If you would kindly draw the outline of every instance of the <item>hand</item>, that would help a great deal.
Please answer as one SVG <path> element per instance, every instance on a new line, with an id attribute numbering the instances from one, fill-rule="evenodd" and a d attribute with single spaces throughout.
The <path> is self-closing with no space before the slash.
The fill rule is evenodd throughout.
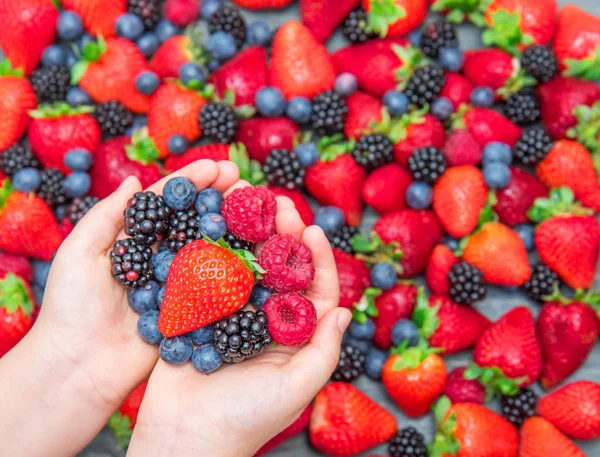
<path id="1" fill-rule="evenodd" d="M 315 333 L 305 347 L 288 347 L 276 345 L 259 356 L 236 365 L 224 365 L 219 371 L 207 376 L 196 371 L 191 364 L 181 367 L 174 367 L 159 361 L 151 376 L 128 453 L 129 457 L 175 456 L 250 457 L 267 441 L 294 421 L 328 380 L 338 361 L 342 336 L 351 319 L 349 311 L 338 307 L 339 290 L 336 266 L 329 243 L 322 230 L 315 226 L 305 227 L 291 200 L 285 197 L 278 197 L 276 224 L 278 233 L 289 233 L 300 236 L 313 253 L 313 262 L 316 270 L 315 279 L 305 295 L 315 303 L 319 320 Z M 236 187 L 249 184 L 240 182 Z"/>

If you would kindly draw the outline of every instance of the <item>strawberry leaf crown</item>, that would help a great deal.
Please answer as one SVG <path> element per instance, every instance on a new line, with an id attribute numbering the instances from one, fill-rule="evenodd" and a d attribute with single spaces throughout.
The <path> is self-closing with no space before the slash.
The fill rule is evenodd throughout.
<path id="1" fill-rule="evenodd" d="M 420 338 L 420 345 L 423 345 L 422 341 L 428 344 L 427 341 L 436 331 L 440 324 L 440 320 L 438 314 L 441 304 L 437 302 L 434 307 L 429 306 L 428 298 L 423 287 L 419 287 L 417 294 L 417 299 L 414 311 L 413 312 L 412 319 L 419 330 Z M 445 348 L 438 348 L 443 351 Z"/>
<path id="2" fill-rule="evenodd" d="M 395 70 L 395 79 L 398 83 L 396 88 L 401 91 L 405 89 L 415 70 L 430 63 L 430 61 L 421 50 L 419 47 L 413 45 L 401 46 L 397 44 L 393 44 L 392 49 L 397 56 L 402 62 L 401 66 Z"/>
<path id="3" fill-rule="evenodd" d="M 484 16 L 486 10 L 492 0 L 437 0 L 432 6 L 432 10 L 438 12 L 448 12 L 446 19 L 452 23 L 461 23 L 467 20 L 479 27 L 486 27 L 486 22 Z"/>
<path id="4" fill-rule="evenodd" d="M 526 73 L 521 67 L 519 59 L 515 57 L 512 61 L 513 72 L 503 86 L 496 91 L 497 95 L 506 100 L 513 94 L 526 87 L 536 86 L 537 82 L 536 79 Z"/>
<path id="5" fill-rule="evenodd" d="M 576 140 L 587 148 L 593 156 L 596 164 L 600 159 L 600 101 L 596 101 L 591 107 L 586 105 L 581 105 L 575 108 L 574 113 L 578 121 L 576 125 L 567 131 L 567 136 Z M 600 70 L 600 62 L 598 62 L 598 67 Z M 600 79 L 600 74 L 597 78 Z"/>
<path id="6" fill-rule="evenodd" d="M 575 199 L 574 193 L 569 187 L 563 186 L 563 187 L 552 189 L 548 198 L 537 198 L 527 214 L 532 222 L 541 222 L 554 216 L 561 215 L 589 215 L 594 214 L 592 210 L 581 206 Z"/>
<path id="7" fill-rule="evenodd" d="M 102 35 L 99 35 L 97 41 L 93 41 L 86 44 L 80 52 L 78 50 L 76 54 L 80 59 L 71 69 L 71 84 L 74 85 L 78 84 L 85 74 L 87 70 L 89 63 L 98 62 L 107 49 L 107 45 L 105 40 Z"/>
<path id="8" fill-rule="evenodd" d="M 267 183 L 262 167 L 258 161 L 250 159 L 245 146 L 243 143 L 235 143 L 230 146 L 229 153 L 229 160 L 238 166 L 240 173 L 240 179 L 245 180 L 254 186 L 263 185 Z"/>
<path id="9" fill-rule="evenodd" d="M 518 13 L 510 13 L 504 10 L 499 10 L 491 15 L 491 24 L 488 24 L 488 29 L 483 32 L 482 37 L 483 43 L 487 46 L 496 46 L 516 56 L 520 56 L 519 45 L 528 45 L 534 42 L 533 38 L 528 34 L 523 34 L 520 25 L 520 17 Z"/>
<path id="10" fill-rule="evenodd" d="M 144 127 L 133 132 L 131 139 L 131 144 L 125 147 L 126 153 L 129 159 L 135 161 L 142 163 L 146 165 L 157 161 L 159 157 L 159 152 L 152 138 L 148 134 L 148 128 Z"/>
<path id="11" fill-rule="evenodd" d="M 0 279 L 0 308 L 5 308 L 10 315 L 20 309 L 26 316 L 31 316 L 34 308 L 33 303 L 25 286 L 24 281 L 13 273 L 9 273 L 2 279 Z"/>
<path id="12" fill-rule="evenodd" d="M 600 44 L 599 44 L 592 55 L 586 58 L 580 60 L 576 59 L 568 59 L 565 61 L 567 68 L 564 74 L 568 76 L 574 76 L 594 81 L 600 80 Z"/>
<path id="13" fill-rule="evenodd" d="M 356 144 L 354 140 L 347 140 L 343 134 L 339 133 L 329 137 L 324 137 L 316 144 L 320 154 L 320 160 L 327 162 L 335 160 L 338 157 L 352 151 Z"/>
<path id="14" fill-rule="evenodd" d="M 444 395 L 436 403 L 432 408 L 436 423 L 436 433 L 432 442 L 428 444 L 427 448 L 429 457 L 443 457 L 449 455 L 457 455 L 460 449 L 460 442 L 455 438 L 454 434 L 457 424 L 457 419 L 454 413 L 448 414 L 452 404 L 449 398 Z"/>
<path id="15" fill-rule="evenodd" d="M 266 272 L 258 263 L 255 255 L 250 251 L 239 249 L 233 250 L 223 238 L 221 238 L 215 241 L 203 234 L 201 239 L 210 244 L 222 248 L 238 257 L 253 274 L 257 280 L 262 279 L 262 274 Z"/>
<path id="16" fill-rule="evenodd" d="M 130 441 L 132 436 L 133 430 L 130 418 L 124 415 L 119 412 L 115 412 L 110 418 L 107 424 L 113 431 L 115 435 L 117 443 L 120 448 L 124 449 L 129 446 Z"/>
<path id="17" fill-rule="evenodd" d="M 376 298 L 380 296 L 383 292 L 380 288 L 368 287 L 365 291 L 360 301 L 354 304 L 352 314 L 355 321 L 362 324 L 366 323 L 369 317 L 377 317 L 379 314 L 375 304 Z"/>
<path id="18" fill-rule="evenodd" d="M 402 266 L 397 262 L 403 258 L 403 254 L 398 243 L 394 242 L 387 244 L 383 242 L 376 232 L 371 232 L 366 235 L 355 235 L 351 240 L 352 249 L 357 253 L 356 258 L 371 265 L 378 263 L 388 263 L 394 266 L 396 271 L 400 276 L 403 272 Z"/>
<path id="19" fill-rule="evenodd" d="M 85 105 L 74 107 L 65 102 L 60 101 L 50 104 L 42 104 L 37 109 L 29 111 L 29 115 L 35 119 L 55 119 L 63 117 L 80 115 L 85 114 L 90 114 L 95 111 L 95 107 L 90 105 Z"/>
<path id="20" fill-rule="evenodd" d="M 370 0 L 370 10 L 368 16 L 368 26 L 370 30 L 378 34 L 383 39 L 388 33 L 389 26 L 401 19 L 407 16 L 405 9 L 395 3 L 394 0 Z"/>
<path id="21" fill-rule="evenodd" d="M 429 110 L 428 106 L 419 109 L 415 110 L 398 117 L 391 117 L 387 108 L 382 108 L 381 122 L 371 122 L 370 127 L 377 133 L 385 134 L 394 145 L 407 137 L 407 130 L 410 125 L 425 123 L 425 115 Z"/>
<path id="22" fill-rule="evenodd" d="M 13 68 L 11 63 L 9 59 L 5 57 L 0 63 L 0 77 L 5 76 L 12 76 L 23 77 L 24 75 L 23 69 L 19 68 Z"/>
<path id="23" fill-rule="evenodd" d="M 485 387 L 486 393 L 486 401 L 490 401 L 496 396 L 500 394 L 506 396 L 514 396 L 518 394 L 520 384 L 527 380 L 527 377 L 515 378 L 507 378 L 499 367 L 481 367 L 473 363 L 465 371 L 463 375 L 464 379 L 469 380 L 476 380 Z"/>

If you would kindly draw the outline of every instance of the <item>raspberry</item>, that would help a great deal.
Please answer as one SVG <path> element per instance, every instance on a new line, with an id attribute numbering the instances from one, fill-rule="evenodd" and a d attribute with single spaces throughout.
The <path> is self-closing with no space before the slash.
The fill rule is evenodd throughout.
<path id="1" fill-rule="evenodd" d="M 303 290 L 311 284 L 314 278 L 315 270 L 312 264 L 312 252 L 298 237 L 288 234 L 278 234 L 270 238 L 264 245 L 258 256 L 258 263 L 266 271 L 262 280 L 262 285 L 279 292 L 295 292 Z"/>
<path id="2" fill-rule="evenodd" d="M 445 387 L 444 394 L 454 403 L 469 402 L 483 404 L 486 398 L 486 391 L 483 385 L 478 380 L 468 380 L 464 378 L 465 367 L 456 367 L 448 376 L 447 383 Z"/>
<path id="3" fill-rule="evenodd" d="M 313 303 L 304 296 L 296 292 L 290 292 L 288 293 L 271 295 L 267 300 L 263 309 L 267 316 L 268 322 L 268 328 L 275 342 L 287 346 L 294 346 L 303 344 L 307 342 L 313 334 L 316 327 L 317 319 L 317 314 Z"/>
<path id="4" fill-rule="evenodd" d="M 251 242 L 262 242 L 267 240 L 275 231 L 275 219 L 277 206 L 274 194 L 264 186 L 258 186 L 254 188 L 248 187 L 238 189 L 231 193 L 225 200 L 222 206 L 222 214 L 227 222 L 228 230 L 238 237 Z"/>

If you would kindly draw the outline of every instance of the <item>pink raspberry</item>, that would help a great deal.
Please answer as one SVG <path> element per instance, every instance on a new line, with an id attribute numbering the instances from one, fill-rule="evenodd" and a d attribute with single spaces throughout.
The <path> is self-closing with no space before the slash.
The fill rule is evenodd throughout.
<path id="1" fill-rule="evenodd" d="M 486 391 L 483 385 L 476 380 L 470 380 L 464 379 L 463 375 L 466 369 L 465 367 L 455 367 L 448 377 L 444 393 L 453 403 L 471 402 L 475 403 L 484 404 L 486 397 Z"/>
<path id="2" fill-rule="evenodd" d="M 263 311 L 266 313 L 268 321 L 268 328 L 275 342 L 287 346 L 295 346 L 304 344 L 310 339 L 315 330 L 317 322 L 317 314 L 314 304 L 306 297 L 296 292 L 289 292 L 287 293 L 271 295 L 264 304 Z"/>
<path id="3" fill-rule="evenodd" d="M 264 245 L 258 256 L 258 264 L 267 272 L 263 274 L 262 285 L 279 292 L 297 292 L 305 289 L 313 282 L 315 270 L 312 264 L 312 252 L 298 237 L 288 234 L 278 234 L 270 238 Z"/>
<path id="4" fill-rule="evenodd" d="M 228 230 L 236 236 L 251 242 L 262 242 L 267 240 L 275 231 L 275 218 L 277 210 L 277 205 L 274 194 L 264 186 L 259 186 L 255 187 L 247 187 L 235 190 L 224 201 L 222 207 L 222 213 L 227 223 Z"/>

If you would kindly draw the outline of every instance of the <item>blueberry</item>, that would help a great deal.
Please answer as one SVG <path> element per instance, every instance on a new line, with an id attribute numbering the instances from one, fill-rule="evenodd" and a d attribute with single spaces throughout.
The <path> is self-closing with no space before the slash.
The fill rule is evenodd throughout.
<path id="1" fill-rule="evenodd" d="M 425 209 L 431 206 L 432 200 L 432 192 L 433 194 L 432 186 L 425 182 L 419 181 L 415 181 L 409 185 L 406 191 L 406 202 L 409 207 L 415 209 Z"/>
<path id="2" fill-rule="evenodd" d="M 133 122 L 132 127 L 134 130 L 138 130 L 143 128 L 147 126 L 147 117 L 143 115 L 137 115 L 136 117 L 135 115 Z"/>
<path id="3" fill-rule="evenodd" d="M 223 196 L 220 192 L 215 189 L 208 188 L 199 192 L 195 203 L 195 207 L 198 213 L 202 215 L 209 213 L 214 213 L 221 214 L 221 207 L 224 200 Z"/>
<path id="4" fill-rule="evenodd" d="M 203 0 L 201 6 L 201 15 L 202 17 L 207 19 L 219 9 L 221 5 L 221 0 Z"/>
<path id="5" fill-rule="evenodd" d="M 190 359 L 194 350 L 194 346 L 191 339 L 187 336 L 177 336 L 172 338 L 165 338 L 161 341 L 159 353 L 162 360 L 171 365 L 182 365 L 188 362 Z"/>
<path id="6" fill-rule="evenodd" d="M 458 249 L 459 245 L 459 240 L 450 236 L 445 236 L 442 242 L 446 246 L 447 246 L 450 250 L 455 251 Z"/>
<path id="7" fill-rule="evenodd" d="M 163 335 L 159 332 L 158 327 L 159 312 L 156 310 L 149 310 L 142 314 L 138 320 L 137 326 L 140 337 L 147 343 L 153 345 L 159 345 L 163 339 Z"/>
<path id="8" fill-rule="evenodd" d="M 203 84 L 206 80 L 206 74 L 203 68 L 193 62 L 187 62 L 179 67 L 179 77 L 184 85 L 188 85 L 193 82 Z"/>
<path id="9" fill-rule="evenodd" d="M 484 166 L 483 171 L 484 179 L 488 187 L 492 189 L 504 189 L 509 185 L 511 177 L 511 173 L 510 169 L 506 164 L 499 162 L 493 162 Z"/>
<path id="10" fill-rule="evenodd" d="M 156 34 L 152 33 L 145 33 L 135 42 L 138 48 L 146 58 L 152 57 L 158 49 L 160 45 L 159 39 Z"/>
<path id="11" fill-rule="evenodd" d="M 15 189 L 19 191 L 28 193 L 31 192 L 35 192 L 39 187 L 41 183 L 41 176 L 40 171 L 34 168 L 28 167 L 20 170 L 14 174 L 12 183 Z"/>
<path id="12" fill-rule="evenodd" d="M 406 113 L 408 109 L 409 103 L 408 97 L 404 93 L 394 90 L 390 90 L 385 93 L 383 97 L 383 101 L 384 105 L 388 108 L 389 113 L 393 116 L 400 116 Z"/>
<path id="13" fill-rule="evenodd" d="M 482 162 L 484 166 L 491 163 L 496 162 L 500 162 L 505 164 L 510 165 L 512 161 L 512 151 L 509 145 L 501 142 L 491 142 L 484 147 L 483 151 L 483 155 Z"/>
<path id="14" fill-rule="evenodd" d="M 89 192 L 91 185 L 91 179 L 88 173 L 79 171 L 75 171 L 64 179 L 62 182 L 63 187 L 67 196 L 73 198 L 81 197 L 85 195 Z"/>
<path id="15" fill-rule="evenodd" d="M 522 240 L 525 246 L 528 251 L 532 251 L 535 249 L 534 242 L 534 230 L 532 224 L 519 224 L 513 227 L 513 228 Z"/>
<path id="16" fill-rule="evenodd" d="M 66 205 L 62 205 L 55 207 L 53 210 L 55 217 L 58 221 L 62 221 L 66 215 L 66 211 L 67 209 Z"/>
<path id="17" fill-rule="evenodd" d="M 379 288 L 383 290 L 391 289 L 396 283 L 397 279 L 397 273 L 393 265 L 389 263 L 376 263 L 371 267 L 370 272 L 371 282 L 373 287 Z"/>
<path id="18" fill-rule="evenodd" d="M 219 69 L 221 65 L 221 64 L 218 60 L 214 59 L 211 59 L 207 64 L 207 68 L 209 71 L 209 72 L 213 73 Z"/>
<path id="19" fill-rule="evenodd" d="M 257 283 L 253 288 L 249 299 L 249 303 L 254 305 L 259 311 L 263 307 L 267 299 L 274 293 L 272 290 L 265 287 Z"/>
<path id="20" fill-rule="evenodd" d="M 163 283 L 167 281 L 169 270 L 175 256 L 175 253 L 168 250 L 166 250 L 152 256 L 152 264 L 155 278 L 159 281 Z"/>
<path id="21" fill-rule="evenodd" d="M 345 97 L 352 95 L 358 88 L 358 82 L 356 77 L 353 73 L 345 72 L 338 75 L 335 81 L 334 88 L 335 92 L 339 94 L 340 96 Z"/>
<path id="22" fill-rule="evenodd" d="M 66 98 L 67 103 L 73 107 L 77 107 L 82 105 L 86 105 L 91 103 L 91 99 L 88 93 L 79 87 L 75 86 L 70 88 L 67 93 Z"/>
<path id="23" fill-rule="evenodd" d="M 270 26 L 266 22 L 262 21 L 258 21 L 249 25 L 247 29 L 246 40 L 249 45 L 254 45 L 267 46 L 272 38 L 272 30 Z"/>
<path id="24" fill-rule="evenodd" d="M 91 35 L 87 33 L 83 33 L 79 38 L 75 40 L 75 46 L 82 52 L 87 44 L 95 42 L 95 38 Z"/>
<path id="25" fill-rule="evenodd" d="M 352 321 L 349 327 L 349 332 L 351 336 L 357 339 L 362 340 L 371 340 L 375 333 L 376 328 L 374 323 L 372 319 L 368 318 L 365 323 L 360 323 L 356 321 Z"/>
<path id="26" fill-rule="evenodd" d="M 310 121 L 312 113 L 312 104 L 310 100 L 304 97 L 299 96 L 291 99 L 288 104 L 286 110 L 286 114 L 290 119 L 299 124 L 304 124 Z"/>
<path id="27" fill-rule="evenodd" d="M 208 213 L 200 218 L 199 227 L 200 232 L 215 241 L 223 237 L 227 232 L 227 225 L 222 215 L 215 213 Z"/>
<path id="28" fill-rule="evenodd" d="M 206 46 L 208 50 L 214 58 L 220 61 L 225 61 L 230 59 L 237 53 L 237 46 L 234 37 L 230 34 L 222 31 L 218 31 L 211 35 L 209 38 Z"/>
<path id="29" fill-rule="evenodd" d="M 495 96 L 494 92 L 491 88 L 483 86 L 479 86 L 474 88 L 471 93 L 470 99 L 472 104 L 477 107 L 490 107 L 494 102 Z"/>
<path id="30" fill-rule="evenodd" d="M 194 184 L 189 179 L 182 177 L 177 177 L 169 180 L 166 184 L 163 191 L 163 197 L 166 203 L 171 209 L 178 210 L 186 210 L 194 204 L 197 194 Z"/>
<path id="31" fill-rule="evenodd" d="M 439 50 L 439 63 L 443 69 L 451 71 L 456 72 L 460 71 L 463 65 L 463 53 L 459 49 L 455 48 L 450 48 L 444 47 Z"/>
<path id="32" fill-rule="evenodd" d="M 416 325 L 412 320 L 408 319 L 402 319 L 395 323 L 392 329 L 392 342 L 394 346 L 400 346 L 404 341 L 408 340 L 408 347 L 416 346 L 419 341 L 419 330 Z"/>
<path id="33" fill-rule="evenodd" d="M 170 153 L 174 155 L 182 155 L 188 150 L 189 144 L 188 140 L 182 135 L 178 134 L 174 134 L 169 138 L 168 143 L 168 148 Z"/>
<path id="34" fill-rule="evenodd" d="M 128 295 L 129 306 L 138 314 L 142 314 L 150 310 L 158 310 L 158 294 L 160 287 L 158 283 L 154 281 L 150 281 L 146 284 L 138 289 L 129 290 Z"/>
<path id="35" fill-rule="evenodd" d="M 162 286 L 159 290 L 157 298 L 157 301 L 159 309 L 161 308 L 164 297 L 166 290 L 166 286 Z"/>
<path id="36" fill-rule="evenodd" d="M 32 287 L 33 296 L 35 303 L 42 305 L 44 298 L 45 289 L 39 286 L 34 284 Z"/>
<path id="37" fill-rule="evenodd" d="M 453 112 L 454 108 L 452 102 L 446 97 L 440 97 L 434 101 L 432 105 L 432 114 L 438 119 L 442 121 L 448 120 L 451 116 Z"/>
<path id="38" fill-rule="evenodd" d="M 45 48 L 42 55 L 41 62 L 44 67 L 59 66 L 65 65 L 66 57 L 66 53 L 62 46 L 54 44 Z"/>
<path id="39" fill-rule="evenodd" d="M 317 210 L 315 215 L 314 224 L 320 227 L 324 231 L 326 235 L 330 236 L 344 225 L 345 219 L 343 213 L 339 208 L 331 206 L 324 206 L 326 207 L 321 207 Z"/>
<path id="40" fill-rule="evenodd" d="M 51 266 L 51 262 L 38 261 L 32 261 L 33 277 L 34 284 L 35 284 L 45 289 L 48 278 Z"/>
<path id="41" fill-rule="evenodd" d="M 212 342 L 213 338 L 213 330 L 214 330 L 212 325 L 208 325 L 201 328 L 195 330 L 186 335 L 192 340 L 194 345 L 198 346 Z"/>
<path id="42" fill-rule="evenodd" d="M 315 164 L 319 159 L 320 155 L 319 151 L 317 147 L 314 143 L 310 142 L 308 143 L 299 144 L 294 150 L 302 166 L 309 167 Z"/>
<path id="43" fill-rule="evenodd" d="M 180 32 L 180 29 L 169 21 L 165 19 L 161 19 L 163 20 L 159 21 L 154 31 L 154 32 L 160 43 L 162 43 L 166 41 L 170 38 L 176 35 Z"/>
<path id="44" fill-rule="evenodd" d="M 124 13 L 118 17 L 115 26 L 115 30 L 118 36 L 122 37 L 126 39 L 134 41 L 141 37 L 144 32 L 144 25 L 140 17 L 134 14 L 130 13 Z"/>
<path id="45" fill-rule="evenodd" d="M 152 95 L 158 88 L 160 84 L 160 80 L 157 74 L 151 71 L 143 71 L 136 77 L 135 84 L 137 91 L 144 95 Z"/>
<path id="46" fill-rule="evenodd" d="M 215 349 L 212 344 L 207 344 L 198 347 L 193 353 L 192 358 L 192 363 L 195 369 L 204 374 L 209 374 L 218 370 L 223 365 L 223 360 Z"/>
<path id="47" fill-rule="evenodd" d="M 368 377 L 375 380 L 380 380 L 381 378 L 383 367 L 386 362 L 388 358 L 388 353 L 379 349 L 373 348 L 367 353 L 365 363 L 365 372 Z"/>
<path id="48" fill-rule="evenodd" d="M 65 166 L 71 170 L 76 171 L 86 171 L 90 169 L 93 164 L 93 158 L 92 154 L 88 151 L 84 149 L 79 148 L 71 150 L 66 154 L 64 158 L 64 162 Z"/>
<path id="49" fill-rule="evenodd" d="M 65 59 L 65 65 L 66 65 L 68 69 L 70 69 L 79 61 L 78 57 L 74 54 L 73 50 L 68 50 Z"/>
<path id="50" fill-rule="evenodd" d="M 410 43 L 416 47 L 420 47 L 421 41 L 421 32 L 418 30 L 411 32 L 408 37 L 410 42 Z"/>
<path id="51" fill-rule="evenodd" d="M 62 11 L 59 16 L 57 22 L 57 34 L 60 39 L 65 40 L 72 40 L 76 38 L 83 33 L 83 24 L 80 16 L 76 13 L 72 11 Z"/>
<path id="52" fill-rule="evenodd" d="M 256 106 L 259 113 L 266 117 L 277 117 L 282 115 L 286 108 L 286 102 L 283 94 L 277 87 L 266 87 L 259 90 L 256 94 Z"/>

